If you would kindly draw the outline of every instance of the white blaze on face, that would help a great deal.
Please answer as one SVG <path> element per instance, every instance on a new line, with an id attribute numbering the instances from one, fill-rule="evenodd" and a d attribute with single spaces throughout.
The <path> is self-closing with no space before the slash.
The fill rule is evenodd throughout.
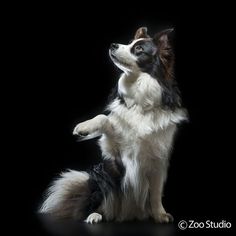
<path id="1" fill-rule="evenodd" d="M 125 72 L 136 72 L 140 71 L 138 66 L 136 62 L 137 60 L 136 56 L 131 53 L 131 49 L 135 43 L 145 39 L 141 38 L 136 40 L 135 40 L 131 43 L 127 45 L 122 44 L 118 44 L 119 46 L 118 50 L 112 51 L 110 49 L 109 53 L 112 60 L 118 68 Z"/>

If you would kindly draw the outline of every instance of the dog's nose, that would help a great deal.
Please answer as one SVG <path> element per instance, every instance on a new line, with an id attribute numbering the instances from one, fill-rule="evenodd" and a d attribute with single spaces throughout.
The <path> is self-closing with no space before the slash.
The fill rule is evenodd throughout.
<path id="1" fill-rule="evenodd" d="M 115 50 L 119 48 L 119 45 L 115 43 L 112 43 L 110 47 L 111 50 Z"/>

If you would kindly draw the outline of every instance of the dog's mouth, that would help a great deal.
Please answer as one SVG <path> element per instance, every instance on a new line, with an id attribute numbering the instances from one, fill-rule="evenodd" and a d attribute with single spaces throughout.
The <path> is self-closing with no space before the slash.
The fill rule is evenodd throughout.
<path id="1" fill-rule="evenodd" d="M 110 48 L 109 53 L 110 57 L 115 60 L 118 60 L 116 56 L 112 50 Z"/>
<path id="2" fill-rule="evenodd" d="M 124 66 L 129 68 L 131 66 L 129 64 L 123 61 L 118 58 L 117 57 L 112 50 L 109 50 L 109 54 L 114 63 L 117 63 Z"/>

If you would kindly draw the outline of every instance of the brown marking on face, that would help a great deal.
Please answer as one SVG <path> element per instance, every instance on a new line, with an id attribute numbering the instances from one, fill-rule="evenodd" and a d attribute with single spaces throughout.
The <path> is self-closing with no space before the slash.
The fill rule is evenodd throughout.
<path id="1" fill-rule="evenodd" d="M 136 32 L 134 38 L 134 39 L 145 38 L 150 38 L 150 37 L 147 33 L 147 28 L 145 27 L 140 27 Z"/>

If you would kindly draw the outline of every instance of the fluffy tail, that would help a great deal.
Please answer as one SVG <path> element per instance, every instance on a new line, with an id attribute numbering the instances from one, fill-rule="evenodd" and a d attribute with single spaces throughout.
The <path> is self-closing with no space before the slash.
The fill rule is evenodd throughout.
<path id="1" fill-rule="evenodd" d="M 89 174 L 86 172 L 82 172 L 70 170 L 61 174 L 60 178 L 54 181 L 49 189 L 48 188 L 46 199 L 39 210 L 40 213 L 48 213 L 58 217 L 69 218 L 83 219 L 85 217 L 84 213 L 89 195 L 89 188 L 88 184 L 89 178 Z"/>

